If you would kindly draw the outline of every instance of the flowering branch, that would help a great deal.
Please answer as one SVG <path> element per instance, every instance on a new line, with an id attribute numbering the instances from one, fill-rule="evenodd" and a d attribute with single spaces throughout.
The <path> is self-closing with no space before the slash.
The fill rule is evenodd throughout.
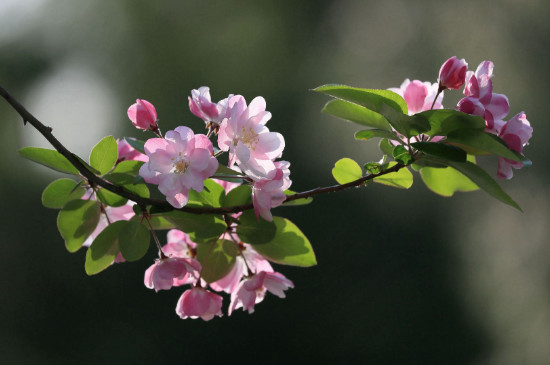
<path id="1" fill-rule="evenodd" d="M 6 90 L 0 86 L 0 94 L 14 109 L 23 119 L 24 124 L 29 123 L 43 135 L 48 142 L 75 167 L 91 186 L 100 186 L 116 194 L 133 201 L 141 207 L 151 206 L 157 208 L 177 210 L 195 214 L 222 214 L 235 213 L 253 209 L 253 203 L 226 207 L 189 207 L 175 208 L 167 202 L 161 200 L 141 197 L 119 186 L 114 185 L 91 172 L 74 153 L 70 152 L 52 133 L 53 129 L 45 125 L 35 117 Z M 376 174 L 369 174 L 353 181 L 349 183 L 317 188 L 287 196 L 284 202 L 287 202 L 322 194 L 339 191 L 360 186 L 366 182 L 380 176 L 395 172 L 406 166 L 402 164 L 397 164 Z"/>

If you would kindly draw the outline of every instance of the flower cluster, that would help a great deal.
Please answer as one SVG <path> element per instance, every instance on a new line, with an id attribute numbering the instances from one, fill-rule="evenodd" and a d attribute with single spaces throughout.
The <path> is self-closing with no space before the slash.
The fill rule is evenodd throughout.
<path id="1" fill-rule="evenodd" d="M 149 139 L 145 144 L 145 151 L 149 160 L 140 168 L 140 174 L 146 182 L 158 185 L 160 191 L 172 206 L 180 208 L 188 204 L 190 188 L 201 193 L 206 179 L 214 175 L 218 168 L 217 156 L 223 152 L 228 152 L 228 167 L 235 170 L 237 166 L 242 173 L 242 179 L 251 182 L 255 214 L 267 220 L 272 221 L 271 209 L 282 204 L 285 199 L 284 191 L 290 187 L 289 169 L 290 163 L 286 161 L 275 161 L 280 158 L 285 145 L 284 139 L 280 133 L 272 132 L 264 125 L 271 119 L 271 113 L 266 110 L 266 104 L 263 97 L 257 97 L 248 104 L 242 95 L 230 95 L 217 103 L 211 102 L 209 87 L 202 87 L 197 90 L 192 90 L 189 100 L 189 106 L 192 113 L 205 121 L 208 135 L 194 134 L 189 128 L 181 126 L 172 131 L 168 131 L 164 137 Z M 138 103 L 131 106 L 127 112 L 135 126 L 144 129 L 148 126 L 159 134 L 156 118 L 156 111 L 150 102 L 138 99 Z M 216 133 L 219 153 L 215 153 L 209 137 Z"/>
<path id="2" fill-rule="evenodd" d="M 184 292 L 179 299 L 176 306 L 176 312 L 182 319 L 191 318 L 201 318 L 207 322 L 215 316 L 222 316 L 222 296 L 211 291 L 228 293 L 231 297 L 228 312 L 230 316 L 235 309 L 242 308 L 250 313 L 254 313 L 254 306 L 263 300 L 267 291 L 281 298 L 285 297 L 284 290 L 293 287 L 293 283 L 281 274 L 273 271 L 271 265 L 249 245 L 240 241 L 236 233 L 228 233 L 223 235 L 223 239 L 232 242 L 240 250 L 233 267 L 225 276 L 214 282 L 208 284 L 201 277 L 202 266 L 197 259 L 197 245 L 189 239 L 188 235 L 181 231 L 173 229 L 167 233 L 167 244 L 162 247 L 163 257 L 159 259 L 145 272 L 144 283 L 146 287 L 158 291 L 189 284 L 192 287 Z"/>
<path id="3" fill-rule="evenodd" d="M 392 88 L 388 89 L 403 97 L 408 107 L 409 115 L 432 109 L 442 109 L 443 91 L 447 89 L 459 89 L 464 85 L 464 97 L 458 103 L 456 109 L 462 112 L 483 117 L 486 124 L 486 132 L 499 136 L 510 149 L 521 154 L 532 135 L 532 128 L 529 123 L 524 112 L 520 112 L 508 121 L 503 121 L 510 109 L 508 98 L 502 94 L 493 93 L 492 79 L 494 64 L 490 61 L 483 61 L 477 68 L 475 72 L 467 71 L 468 65 L 464 59 L 459 60 L 454 55 L 444 63 L 440 69 L 438 83 L 422 82 L 418 80 L 411 81 L 407 78 L 399 88 Z M 512 168 L 517 169 L 523 167 L 522 163 L 499 157 L 497 174 L 499 178 L 511 179 L 513 175 Z M 434 137 L 432 141 L 437 141 L 442 137 Z"/>

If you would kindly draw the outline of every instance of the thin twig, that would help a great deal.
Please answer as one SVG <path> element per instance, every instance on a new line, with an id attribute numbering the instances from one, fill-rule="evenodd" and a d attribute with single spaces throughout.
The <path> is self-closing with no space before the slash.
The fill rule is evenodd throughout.
<path id="1" fill-rule="evenodd" d="M 80 160 L 53 136 L 52 132 L 52 128 L 44 125 L 21 105 L 16 99 L 0 86 L 0 94 L 14 109 L 23 119 L 24 124 L 29 123 L 43 135 L 49 143 L 75 167 L 84 179 L 86 179 L 91 186 L 97 185 L 123 197 L 135 202 L 142 207 L 147 206 L 170 210 L 176 210 L 196 214 L 222 214 L 235 213 L 247 210 L 253 209 L 253 203 L 228 207 L 192 207 L 174 208 L 168 202 L 156 199 L 144 198 L 137 195 L 121 187 L 112 184 L 91 172 Z M 369 174 L 349 183 L 317 188 L 287 196 L 285 202 L 327 193 L 339 191 L 358 186 L 379 176 L 385 175 L 399 170 L 406 166 L 399 163 L 377 174 Z"/>

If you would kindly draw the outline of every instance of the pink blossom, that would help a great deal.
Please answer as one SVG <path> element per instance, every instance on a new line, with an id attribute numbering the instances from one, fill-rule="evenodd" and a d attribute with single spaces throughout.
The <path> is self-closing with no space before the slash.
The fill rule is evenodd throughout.
<path id="1" fill-rule="evenodd" d="M 174 257 L 168 257 L 170 258 L 157 259 L 154 264 L 147 269 L 145 273 L 144 282 L 145 286 L 150 289 L 161 290 L 169 290 L 174 284 L 174 282 L 184 281 L 188 276 L 198 277 L 201 269 L 201 265 L 197 260 L 193 259 Z"/>
<path id="2" fill-rule="evenodd" d="M 521 154 L 523 150 L 523 147 L 527 145 L 529 140 L 532 136 L 533 129 L 528 121 L 524 112 L 520 112 L 515 116 L 505 123 L 498 136 L 507 144 L 508 148 Z M 523 163 L 499 157 L 498 164 L 497 174 L 499 178 L 511 179 L 513 176 L 513 172 L 512 168 L 519 169 L 523 167 Z"/>
<path id="3" fill-rule="evenodd" d="M 218 126 L 223 119 L 229 116 L 230 109 L 228 107 L 228 100 L 234 95 L 229 95 L 229 97 L 222 100 L 217 103 L 212 102 L 208 87 L 203 86 L 198 89 L 193 89 L 191 92 L 191 97 L 188 97 L 190 111 L 196 116 L 202 119 L 207 123 L 211 122 Z"/>
<path id="4" fill-rule="evenodd" d="M 247 107 L 245 99 L 239 95 L 230 98 L 228 106 L 231 110 L 229 117 L 224 119 L 221 124 L 218 136 L 218 143 L 220 150 L 229 151 L 229 167 L 236 163 L 246 175 L 256 179 L 269 178 L 273 176 L 275 172 L 274 159 L 280 157 L 285 145 L 284 140 L 281 134 L 269 131 L 265 125 L 271 117 L 271 113 L 265 111 L 266 106 L 264 98 L 256 97 Z"/>
<path id="5" fill-rule="evenodd" d="M 139 129 L 148 130 L 153 130 L 153 131 L 158 129 L 157 122 L 157 114 L 155 109 L 153 105 L 149 102 L 143 99 L 137 99 L 135 104 L 130 106 L 127 112 L 129 118 L 134 126 Z"/>
<path id="6" fill-rule="evenodd" d="M 457 110 L 470 114 L 482 116 L 486 122 L 486 130 L 497 135 L 504 124 L 503 118 L 505 118 L 509 111 L 509 102 L 505 95 L 492 92 L 493 88 L 491 79 L 493 75 L 494 64 L 490 61 L 483 61 L 478 67 L 476 72 L 468 71 L 466 74 L 464 94 L 466 97 L 460 100 L 457 106 Z"/>
<path id="7" fill-rule="evenodd" d="M 135 214 L 132 206 L 136 204 L 132 202 L 129 202 L 124 205 L 119 207 L 115 207 L 105 206 L 105 213 L 100 215 L 99 221 L 95 229 L 89 237 L 84 241 L 83 246 L 89 247 L 93 242 L 98 235 L 111 223 L 122 220 L 130 220 Z M 82 199 L 87 199 L 90 195 L 92 190 L 90 188 L 90 192 L 85 195 Z M 95 194 L 90 198 L 95 200 Z"/>
<path id="8" fill-rule="evenodd" d="M 181 126 L 166 133 L 165 138 L 151 138 L 145 144 L 145 150 L 149 160 L 140 169 L 140 174 L 147 183 L 158 184 L 159 191 L 165 195 L 169 203 L 176 208 L 180 208 L 186 205 L 189 199 L 189 190 L 193 189 L 199 192 L 203 190 L 205 180 L 217 171 L 218 163 L 213 154 L 213 148 L 211 142 L 206 136 L 201 134 L 196 135 L 187 127 Z"/>
<path id="9" fill-rule="evenodd" d="M 196 258 L 196 243 L 190 240 L 189 236 L 185 233 L 176 229 L 172 229 L 167 234 L 167 244 L 162 247 L 163 253 L 170 257 L 174 257 L 190 259 Z M 197 280 L 196 275 L 188 275 L 178 279 L 174 278 L 173 286 L 179 286 L 189 284 L 195 284 Z"/>
<path id="10" fill-rule="evenodd" d="M 260 272 L 242 281 L 236 290 L 232 294 L 228 312 L 229 316 L 236 309 L 241 307 L 249 312 L 249 314 L 254 313 L 254 305 L 262 301 L 267 290 L 268 291 L 281 298 L 285 298 L 284 291 L 295 286 L 291 281 L 281 274 L 276 272 L 270 272 L 260 271 Z"/>
<path id="11" fill-rule="evenodd" d="M 147 162 L 148 158 L 146 155 L 133 148 L 125 139 L 117 139 L 118 151 L 118 155 L 117 164 L 123 161 L 129 161 L 131 160 Z"/>
<path id="12" fill-rule="evenodd" d="M 292 182 L 289 178 L 290 171 L 289 170 L 290 163 L 286 161 L 279 161 L 274 163 L 276 169 L 275 174 L 271 179 L 263 179 L 254 182 L 252 193 L 252 197 L 256 218 L 260 215 L 267 221 L 272 221 L 272 215 L 270 209 L 281 205 L 287 197 L 283 192 L 290 187 Z"/>
<path id="13" fill-rule="evenodd" d="M 441 66 L 439 74 L 439 84 L 442 89 L 459 89 L 463 85 L 465 81 L 465 77 L 468 65 L 464 59 L 458 60 L 456 56 L 450 58 Z"/>
<path id="14" fill-rule="evenodd" d="M 178 301 L 176 308 L 176 312 L 182 319 L 191 318 L 197 318 L 199 317 L 206 321 L 210 320 L 215 316 L 222 316 L 221 308 L 222 304 L 222 297 L 209 291 L 199 287 L 195 287 L 186 291 L 185 291 Z"/>
<path id="15" fill-rule="evenodd" d="M 436 83 L 422 82 L 418 80 L 411 81 L 406 78 L 399 88 L 390 88 L 389 90 L 394 92 L 403 97 L 407 104 L 409 115 L 413 115 L 423 111 L 430 110 L 435 97 L 436 97 L 438 90 L 438 84 Z M 433 109 L 442 109 L 443 92 L 441 92 L 437 98 Z"/>

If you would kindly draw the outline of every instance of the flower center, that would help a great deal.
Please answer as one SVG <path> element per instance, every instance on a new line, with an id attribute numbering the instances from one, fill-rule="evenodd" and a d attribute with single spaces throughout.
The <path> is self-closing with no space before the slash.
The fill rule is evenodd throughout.
<path id="1" fill-rule="evenodd" d="M 244 126 L 241 131 L 240 141 L 247 146 L 250 150 L 255 150 L 256 146 L 259 141 L 259 136 L 249 127 L 247 130 Z"/>
<path id="2" fill-rule="evenodd" d="M 187 169 L 189 165 L 189 163 L 182 156 L 180 151 L 178 157 L 174 157 L 170 159 L 173 161 L 173 168 L 174 168 L 173 172 L 178 175 L 181 175 L 186 172 Z"/>

